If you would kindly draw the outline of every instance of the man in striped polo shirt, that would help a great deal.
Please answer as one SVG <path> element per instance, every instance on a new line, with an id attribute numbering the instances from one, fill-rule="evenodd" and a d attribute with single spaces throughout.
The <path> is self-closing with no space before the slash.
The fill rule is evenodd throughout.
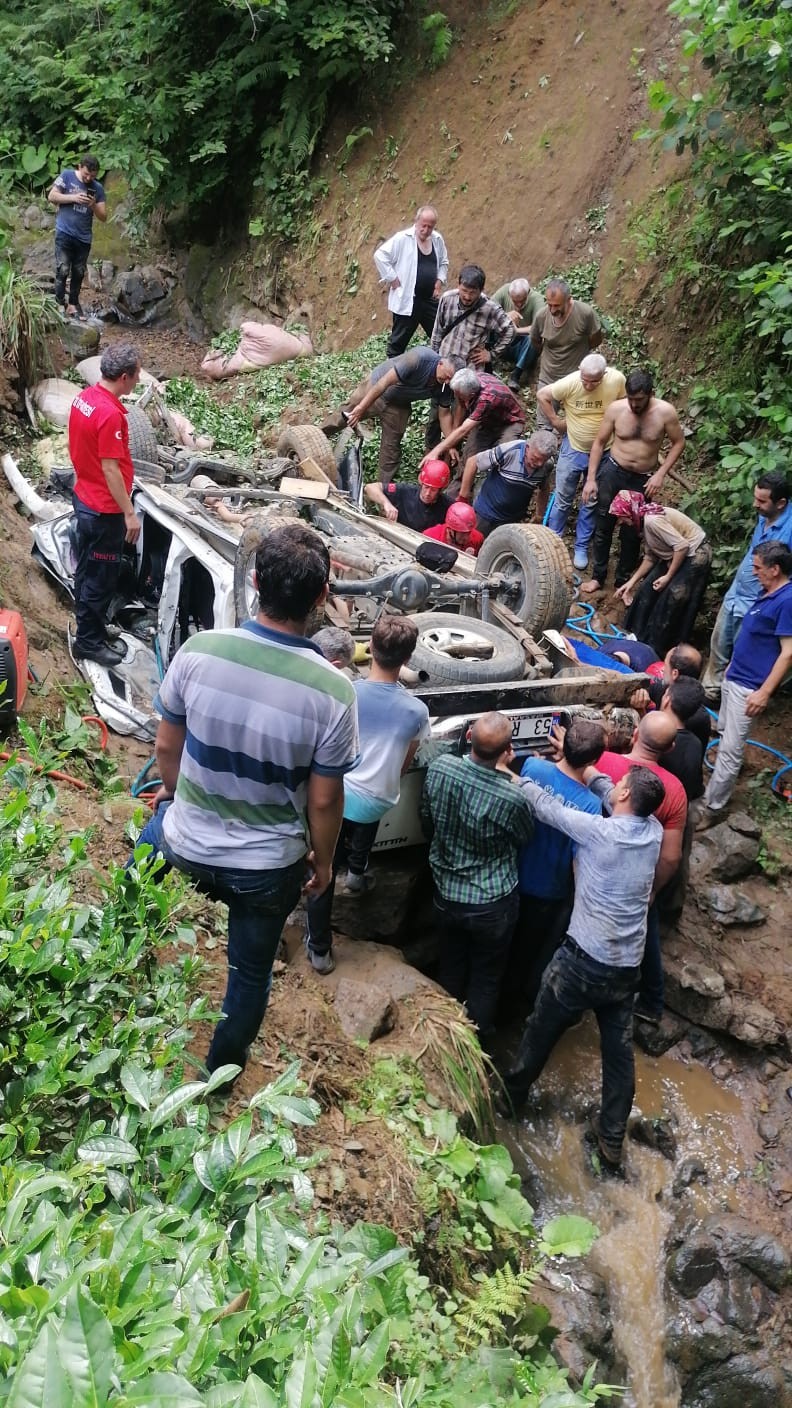
<path id="1" fill-rule="evenodd" d="M 243 1067 L 267 1009 L 272 965 L 285 921 L 304 887 L 309 897 L 319 896 L 330 882 L 333 857 L 343 814 L 343 775 L 354 766 L 358 755 L 357 716 L 353 685 L 303 636 L 308 614 L 328 597 L 329 554 L 319 535 L 303 524 L 289 524 L 267 536 L 255 556 L 260 611 L 240 628 L 197 633 L 179 649 L 163 680 L 155 704 L 161 714 L 155 745 L 164 801 L 140 836 L 214 898 L 228 904 L 228 981 L 222 1009 L 205 1064 L 210 1072 L 229 1062 Z"/>

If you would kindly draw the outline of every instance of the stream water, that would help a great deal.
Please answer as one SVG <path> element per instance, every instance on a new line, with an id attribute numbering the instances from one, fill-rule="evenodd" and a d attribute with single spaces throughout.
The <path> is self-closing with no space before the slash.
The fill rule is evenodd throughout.
<path id="1" fill-rule="evenodd" d="M 599 1040 L 594 1018 L 587 1018 L 582 1026 L 568 1033 L 554 1052 L 536 1088 L 537 1101 L 518 1124 L 502 1121 L 497 1136 L 507 1145 L 543 1220 L 560 1211 L 577 1211 L 589 1217 L 601 1231 L 587 1263 L 606 1282 L 616 1350 L 627 1366 L 629 1386 L 624 1408 L 678 1408 L 680 1397 L 675 1375 L 665 1356 L 664 1245 L 678 1205 L 672 1189 L 675 1166 L 656 1151 L 627 1140 L 628 1183 L 595 1180 L 584 1157 L 582 1137 L 586 1115 L 598 1104 L 600 1079 Z M 717 1211 L 737 1211 L 761 1146 L 745 1100 L 722 1084 L 702 1065 L 666 1056 L 655 1059 L 636 1051 L 636 1105 L 645 1117 L 670 1119 L 678 1144 L 676 1168 L 682 1159 L 697 1158 L 707 1168 L 708 1184 L 695 1183 L 682 1193 L 687 1210 L 702 1217 Z"/>

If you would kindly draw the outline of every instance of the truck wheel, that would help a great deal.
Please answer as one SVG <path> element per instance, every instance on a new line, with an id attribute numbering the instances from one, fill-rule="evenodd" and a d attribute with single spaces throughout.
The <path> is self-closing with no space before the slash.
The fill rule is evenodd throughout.
<path id="1" fill-rule="evenodd" d="M 425 612 L 411 617 L 420 632 L 409 665 L 437 685 L 452 684 L 497 683 L 524 678 L 526 659 L 521 644 L 504 629 L 489 622 L 447 613 Z M 476 642 L 485 642 L 492 652 L 478 658 L 474 655 L 458 658 L 445 652 L 448 647 L 457 644 L 475 648 Z"/>
<path id="2" fill-rule="evenodd" d="M 264 538 L 274 531 L 292 520 L 274 514 L 270 515 L 262 513 L 251 518 L 244 526 L 237 548 L 234 565 L 234 598 L 235 622 L 237 626 L 256 616 L 258 609 L 258 594 L 254 580 L 255 559 L 257 550 Z M 309 636 L 320 628 L 324 620 L 324 608 L 316 608 L 309 614 L 304 635 Z"/>
<path id="3" fill-rule="evenodd" d="M 560 630 L 568 617 L 572 599 L 572 569 L 568 554 L 560 538 L 549 529 L 539 525 L 510 524 L 499 526 L 490 533 L 480 551 L 477 560 L 477 573 L 483 577 L 497 572 L 507 579 L 509 590 L 496 599 L 517 615 L 529 635 L 538 637 L 548 628 Z"/>
<path id="4" fill-rule="evenodd" d="M 156 434 L 151 422 L 145 412 L 133 406 L 128 409 L 127 416 L 130 455 L 134 466 L 138 460 L 146 464 L 156 465 L 158 461 L 158 444 Z"/>
<path id="5" fill-rule="evenodd" d="M 286 427 L 280 434 L 277 444 L 277 453 L 298 463 L 307 458 L 311 458 L 325 474 L 332 485 L 337 488 L 338 480 L 334 453 L 329 441 L 325 435 L 319 428 L 312 425 L 305 424 Z"/>

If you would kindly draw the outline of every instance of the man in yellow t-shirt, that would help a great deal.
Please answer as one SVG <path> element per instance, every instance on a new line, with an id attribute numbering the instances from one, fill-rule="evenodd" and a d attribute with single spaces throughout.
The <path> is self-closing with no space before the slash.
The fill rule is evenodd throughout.
<path id="1" fill-rule="evenodd" d="M 610 404 L 625 395 L 625 378 L 621 371 L 607 365 L 606 359 L 598 353 L 592 353 L 583 358 L 577 371 L 539 389 L 537 397 L 539 407 L 550 423 L 563 437 L 556 468 L 555 497 L 547 525 L 561 537 L 564 531 L 581 477 L 587 474 L 589 455 L 605 411 Z M 582 571 L 587 566 L 589 545 L 594 532 L 595 505 L 581 505 L 577 520 L 574 555 L 574 567 Z"/>

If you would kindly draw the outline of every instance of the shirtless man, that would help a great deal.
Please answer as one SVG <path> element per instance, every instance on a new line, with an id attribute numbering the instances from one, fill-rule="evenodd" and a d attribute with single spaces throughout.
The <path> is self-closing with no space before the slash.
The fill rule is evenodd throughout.
<path id="1" fill-rule="evenodd" d="M 587 476 L 582 495 L 583 504 L 596 501 L 592 578 L 581 585 L 581 592 L 591 593 L 601 590 L 605 583 L 612 537 L 616 521 L 608 512 L 617 492 L 624 489 L 641 491 L 647 499 L 654 497 L 684 449 L 684 436 L 676 410 L 670 403 L 654 396 L 652 375 L 646 370 L 636 370 L 626 377 L 626 398 L 615 401 L 606 409 L 590 453 Z M 633 529 L 622 527 L 615 581 L 618 588 L 628 580 L 637 566 L 640 549 L 640 537 Z M 666 436 L 669 442 L 668 452 L 661 461 L 660 452 Z"/>

